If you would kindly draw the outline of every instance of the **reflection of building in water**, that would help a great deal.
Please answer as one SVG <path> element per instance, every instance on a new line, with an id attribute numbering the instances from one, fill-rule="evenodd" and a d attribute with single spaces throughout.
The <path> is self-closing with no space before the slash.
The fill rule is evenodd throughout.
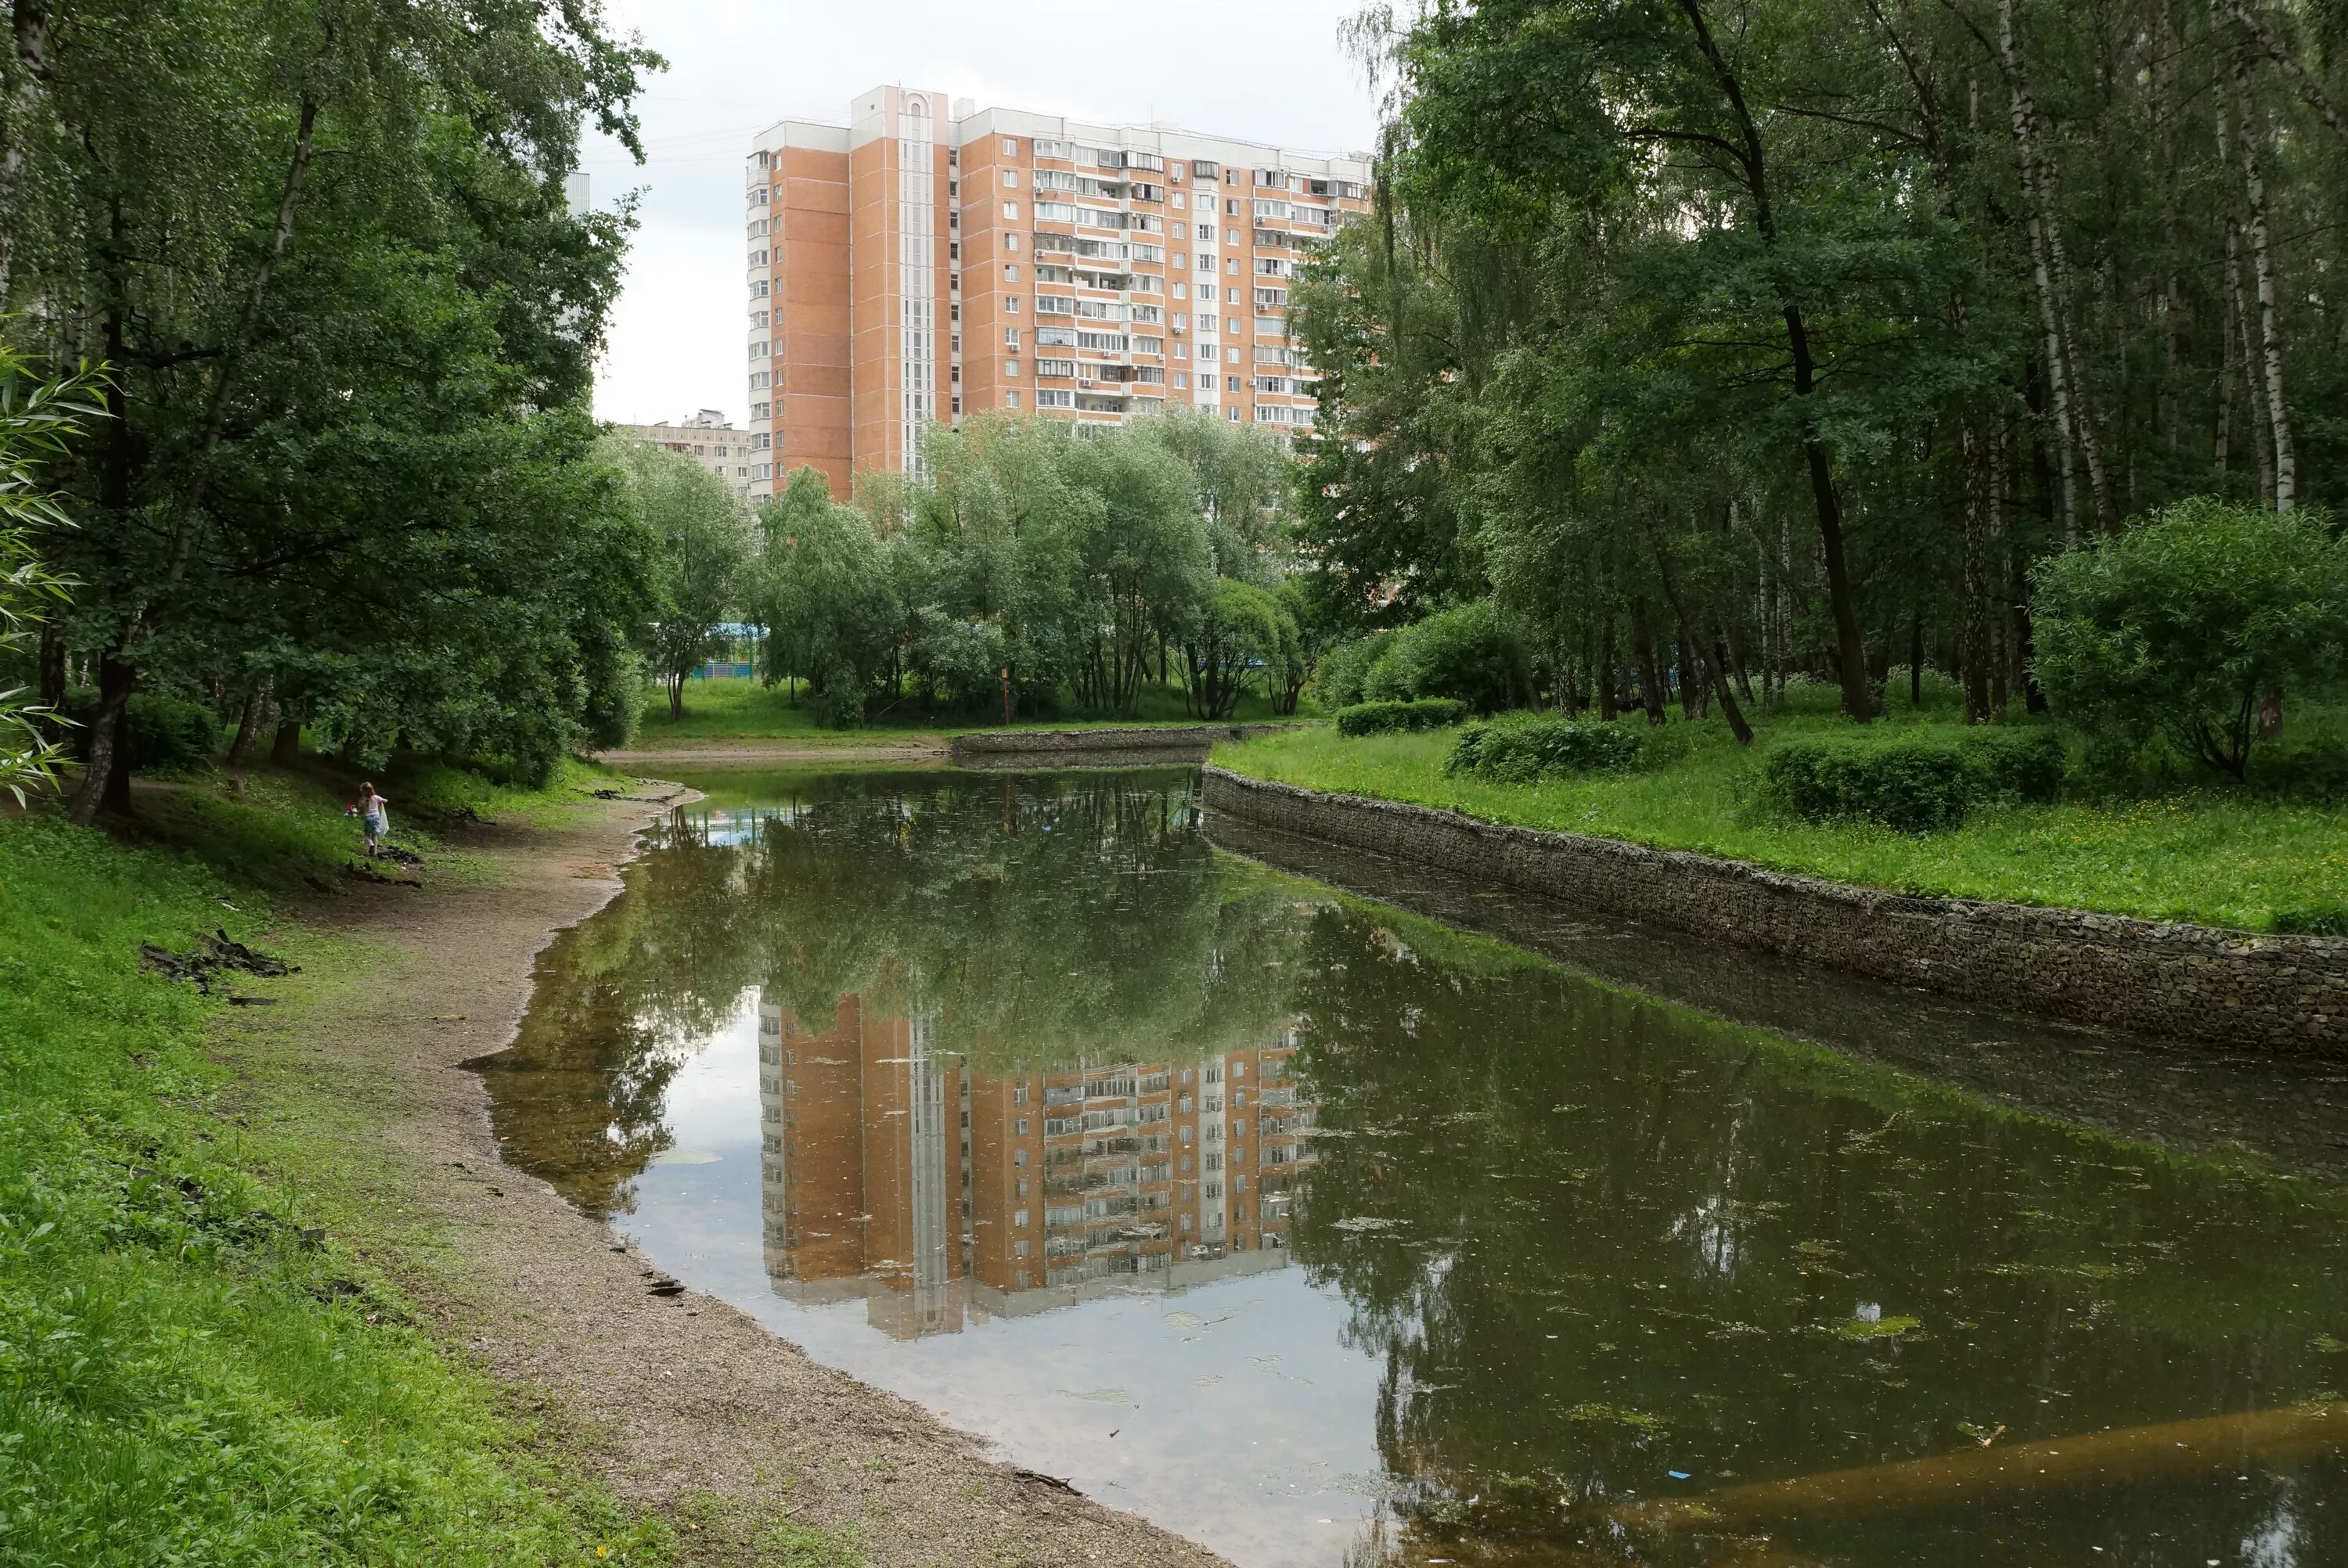
<path id="1" fill-rule="evenodd" d="M 778 1293 L 805 1303 L 864 1296 L 875 1325 L 901 1337 L 960 1329 L 963 1316 L 1030 1313 L 1125 1285 L 1173 1288 L 1285 1265 L 1291 1180 L 1306 1164 L 1313 1106 L 1300 1102 L 1289 1066 L 1295 1037 L 1191 1063 L 1076 1064 L 1065 1071 L 999 1077 L 965 1070 L 957 1058 L 932 1056 L 926 1020 L 868 1017 L 856 996 L 842 997 L 821 1034 L 777 1004 L 761 1004 L 760 1051 L 767 1271 Z"/>

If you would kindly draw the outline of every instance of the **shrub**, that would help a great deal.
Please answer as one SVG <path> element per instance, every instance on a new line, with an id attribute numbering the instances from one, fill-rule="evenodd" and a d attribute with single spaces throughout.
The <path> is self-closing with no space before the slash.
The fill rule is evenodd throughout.
<path id="1" fill-rule="evenodd" d="M 1375 667 L 1393 652 L 1395 642 L 1393 632 L 1381 632 L 1339 645 L 1322 659 L 1312 681 L 1317 697 L 1323 706 L 1333 710 L 1356 705 L 1367 700 L 1365 685 Z"/>
<path id="2" fill-rule="evenodd" d="M 2137 749 L 2163 734 L 2211 769 L 2241 780 L 2258 738 L 2260 701 L 2336 673 L 2348 651 L 2348 540 L 2335 539 L 2320 513 L 2281 515 L 2204 497 L 2177 504 L 2117 537 L 2042 562 L 2035 571 L 2035 671 L 2055 711 L 2090 731 L 2123 738 Z"/>
<path id="3" fill-rule="evenodd" d="M 1851 819 L 1872 821 L 1902 832 L 1923 833 L 1957 826 L 1974 806 L 2008 800 L 2052 801 L 2060 795 L 2065 759 L 2061 738 L 2049 730 L 2026 732 L 1974 731 L 1960 739 L 1899 737 L 1884 742 L 1802 741 L 1773 750 L 1764 766 L 1762 795 L 1777 808 L 1796 817 L 1815 821 Z"/>
<path id="4" fill-rule="evenodd" d="M 1444 697 L 1460 700 L 1485 714 L 1507 708 L 1529 689 L 1529 663 L 1520 643 L 1505 627 L 1492 600 L 1478 600 L 1431 615 L 1392 635 L 1392 651 L 1365 675 L 1364 696 L 1375 702 Z"/>
<path id="5" fill-rule="evenodd" d="M 1643 737 L 1642 731 L 1626 725 L 1574 720 L 1556 713 L 1510 713 L 1468 726 L 1455 742 L 1444 766 L 1447 775 L 1468 774 L 1493 782 L 1529 783 L 1544 776 L 1627 769 L 1642 760 Z"/>
<path id="6" fill-rule="evenodd" d="M 1341 735 L 1354 737 L 1385 733 L 1426 731 L 1459 723 L 1468 716 L 1466 703 L 1447 699 L 1430 699 L 1409 702 L 1370 702 L 1340 709 L 1334 719 Z"/>
<path id="7" fill-rule="evenodd" d="M 129 764 L 136 773 L 186 772 L 211 763 L 221 744 L 221 723 L 212 712 L 200 704 L 157 694 L 136 692 L 128 700 Z M 87 761 L 90 725 L 100 706 L 96 692 L 86 689 L 71 693 L 63 706 L 65 714 L 77 726 L 69 733 L 76 756 Z"/>

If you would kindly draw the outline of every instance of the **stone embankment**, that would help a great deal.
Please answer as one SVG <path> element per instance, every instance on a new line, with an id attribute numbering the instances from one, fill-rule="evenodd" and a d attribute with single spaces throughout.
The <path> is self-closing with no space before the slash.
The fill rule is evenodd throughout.
<path id="1" fill-rule="evenodd" d="M 1296 721 L 1282 722 L 973 732 L 953 736 L 950 746 L 953 762 L 982 765 L 1003 759 L 1029 760 L 1041 757 L 1083 763 L 1097 753 L 1121 761 L 1154 754 L 1164 760 L 1203 761 L 1213 743 L 1235 741 L 1296 726 Z"/>
<path id="2" fill-rule="evenodd" d="M 2348 1059 L 2348 941 L 2329 938 L 2258 934 L 2074 910 L 1900 894 L 1609 839 L 1491 824 L 1448 811 L 1300 788 L 1207 767 L 1203 793 L 1209 810 L 1275 830 L 1427 864 L 1602 913 L 1946 994 L 1983 1009 L 2283 1054 Z"/>

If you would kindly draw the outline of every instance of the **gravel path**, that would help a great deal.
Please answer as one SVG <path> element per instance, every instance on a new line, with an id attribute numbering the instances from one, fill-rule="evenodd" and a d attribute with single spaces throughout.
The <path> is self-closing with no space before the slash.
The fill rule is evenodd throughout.
<path id="1" fill-rule="evenodd" d="M 922 1408 L 818 1364 L 725 1303 L 691 1292 L 665 1298 L 648 1294 L 648 1266 L 540 1182 L 501 1164 L 489 1128 L 485 1090 L 458 1062 L 506 1046 L 530 996 L 531 958 L 559 928 L 584 918 L 613 897 L 645 806 L 612 802 L 560 828 L 484 827 L 460 845 L 487 876 L 428 880 L 426 891 L 367 887 L 316 911 L 313 924 L 382 955 L 359 982 L 305 978 L 290 983 L 282 1013 L 238 1018 L 222 1048 L 326 1087 L 357 1126 L 369 1202 L 406 1214 L 373 1258 L 423 1299 L 441 1340 L 512 1388 L 517 1409 L 547 1410 L 556 1433 L 575 1433 L 621 1496 L 707 1522 L 686 1536 L 696 1562 L 841 1565 L 860 1561 L 813 1540 L 779 1547 L 770 1532 L 780 1521 L 846 1537 L 869 1564 L 1213 1564 L 1222 1559 L 1153 1526 L 983 1459 L 976 1440 L 946 1429 Z"/>

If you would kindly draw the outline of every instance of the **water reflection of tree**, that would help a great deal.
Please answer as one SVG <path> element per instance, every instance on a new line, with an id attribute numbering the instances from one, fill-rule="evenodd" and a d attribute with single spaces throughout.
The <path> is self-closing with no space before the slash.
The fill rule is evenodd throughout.
<path id="1" fill-rule="evenodd" d="M 742 849 L 709 846 L 691 823 L 679 818 L 661 832 L 629 871 L 629 892 L 590 920 L 557 938 L 539 960 L 533 999 L 511 1049 L 480 1064 L 491 1081 L 492 1123 L 510 1162 L 549 1181 L 582 1209 L 599 1215 L 626 1210 L 633 1201 L 626 1184 L 669 1143 L 661 1115 L 668 1084 L 677 1071 L 732 1014 L 755 975 L 753 948 L 742 936 Z"/>
<path id="2" fill-rule="evenodd" d="M 1329 1130 L 1292 1229 L 1296 1255 L 1350 1299 L 1353 1339 L 1385 1362 L 1377 1431 L 1406 1532 L 1605 1546 L 1598 1502 L 1675 1491 L 1670 1469 L 1711 1484 L 1941 1453 L 1968 1441 L 1958 1423 L 2046 1437 L 2309 1399 L 2340 1373 L 2318 1345 L 2348 1279 L 2339 1199 L 1994 1112 L 1922 1085 L 1517 961 L 1357 905 L 1320 910 L 1296 953 L 1303 1069 Z M 2025 1536 L 2082 1553 L 2099 1521 L 2169 1532 L 2218 1518 L 2249 1531 L 2275 1500 L 2236 1484 L 2218 1499 L 2148 1491 L 2040 1519 Z"/>
<path id="3" fill-rule="evenodd" d="M 1269 959 L 1301 917 L 1296 886 L 1211 850 L 1200 832 L 1188 770 L 1152 775 L 1073 774 L 1056 779 L 923 775 L 800 780 L 788 804 L 736 840 L 713 842 L 696 814 L 681 810 L 629 871 L 627 894 L 548 948 L 516 1047 L 491 1061 L 496 1127 L 517 1163 L 555 1183 L 577 1204 L 601 1214 L 628 1206 L 627 1182 L 665 1146 L 661 1103 L 675 1071 L 734 1013 L 750 985 L 803 1019 L 828 1020 L 840 996 L 860 995 L 870 1014 L 932 1017 L 932 1044 L 996 1069 L 1194 1055 L 1263 1040 L 1285 1022 L 1283 971 Z"/>

